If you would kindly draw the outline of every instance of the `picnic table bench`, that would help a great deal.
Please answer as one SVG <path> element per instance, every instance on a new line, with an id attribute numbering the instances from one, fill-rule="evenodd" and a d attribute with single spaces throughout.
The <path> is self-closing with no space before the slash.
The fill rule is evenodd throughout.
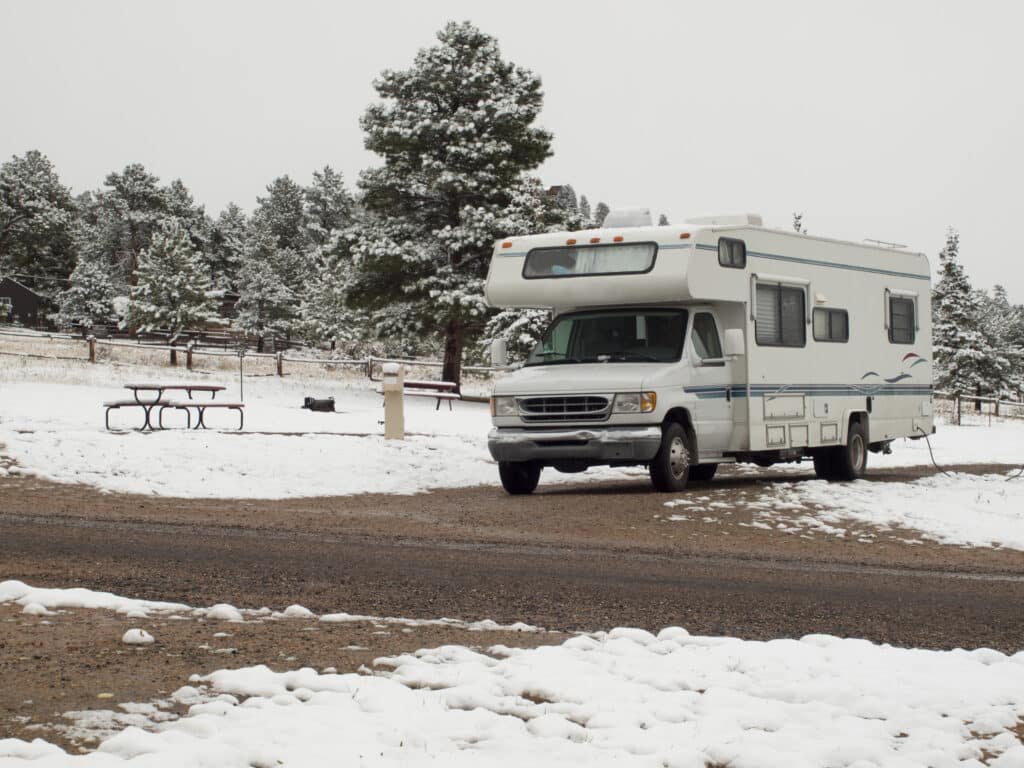
<path id="1" fill-rule="evenodd" d="M 436 399 L 435 410 L 439 410 L 442 401 L 447 401 L 449 405 L 449 410 L 452 410 L 452 401 L 461 400 L 462 396 L 457 390 L 459 385 L 454 382 L 427 380 L 406 379 L 403 383 L 403 396 L 415 396 L 432 397 Z M 383 389 L 379 389 L 377 393 L 383 393 Z"/>
<path id="2" fill-rule="evenodd" d="M 135 407 L 143 408 L 144 418 L 140 431 L 152 431 L 158 428 L 163 429 L 163 411 L 169 408 L 186 411 L 187 428 L 192 429 L 208 428 L 205 422 L 205 413 L 209 408 L 235 410 L 239 415 L 239 430 L 244 426 L 244 403 L 216 401 L 216 394 L 226 389 L 220 385 L 181 383 L 157 383 L 155 384 L 126 384 L 125 388 L 133 391 L 133 399 L 116 400 L 104 402 L 106 428 L 110 430 L 109 416 L 111 411 L 122 408 Z M 187 394 L 188 400 L 172 401 L 163 399 L 164 392 L 182 391 Z M 193 399 L 193 392 L 205 392 L 210 394 L 210 399 Z M 140 397 L 140 392 L 156 392 L 155 399 L 146 399 Z M 192 423 L 191 409 L 195 409 L 197 417 L 195 427 Z M 158 414 L 157 424 L 153 425 L 152 414 L 155 409 Z"/>

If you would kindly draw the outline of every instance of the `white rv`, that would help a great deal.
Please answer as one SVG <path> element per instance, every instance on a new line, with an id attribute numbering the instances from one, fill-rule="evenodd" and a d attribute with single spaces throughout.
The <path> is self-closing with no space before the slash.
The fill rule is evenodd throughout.
<path id="1" fill-rule="evenodd" d="M 765 228 L 756 215 L 693 219 L 681 226 L 628 226 L 631 217 L 610 214 L 603 229 L 508 238 L 495 243 L 485 294 L 492 307 L 550 308 L 554 319 L 522 367 L 495 382 L 489 447 L 507 492 L 532 493 L 544 467 L 574 473 L 596 465 L 646 465 L 658 491 L 679 491 L 690 481 L 709 481 L 721 463 L 750 462 L 763 466 L 811 457 L 818 477 L 837 480 L 855 479 L 865 471 L 868 451 L 887 451 L 892 439 L 932 434 L 930 270 L 924 254 Z M 504 352 L 498 343 L 492 351 L 499 365 Z"/>

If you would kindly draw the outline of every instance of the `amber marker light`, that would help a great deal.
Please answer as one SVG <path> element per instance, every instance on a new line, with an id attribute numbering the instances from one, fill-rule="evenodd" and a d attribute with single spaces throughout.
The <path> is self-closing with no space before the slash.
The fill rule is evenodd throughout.
<path id="1" fill-rule="evenodd" d="M 592 237 L 589 242 L 592 244 L 596 244 L 600 242 L 600 238 L 598 237 Z"/>
<path id="2" fill-rule="evenodd" d="M 684 232 L 680 234 L 680 239 L 689 239 L 690 237 L 690 233 L 688 232 Z"/>
<path id="3" fill-rule="evenodd" d="M 513 244 L 511 241 L 505 241 L 506 242 L 503 242 L 501 248 L 506 249 L 511 248 Z"/>
<path id="4" fill-rule="evenodd" d="M 621 242 L 625 239 L 620 235 L 618 236 L 613 237 L 613 242 Z"/>
<path id="5" fill-rule="evenodd" d="M 567 245 L 575 245 L 578 241 L 574 238 L 568 238 L 566 242 Z"/>

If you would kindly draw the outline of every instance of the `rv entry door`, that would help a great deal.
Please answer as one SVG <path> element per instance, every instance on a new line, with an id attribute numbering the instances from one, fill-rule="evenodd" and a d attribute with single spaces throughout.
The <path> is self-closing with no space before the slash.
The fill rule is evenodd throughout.
<path id="1" fill-rule="evenodd" d="M 696 402 L 694 418 L 698 441 L 699 459 L 721 455 L 727 448 L 733 429 L 733 366 L 737 363 L 725 357 L 722 348 L 720 327 L 713 312 L 702 310 L 694 313 L 687 346 L 693 379 L 686 389 L 696 395 Z"/>

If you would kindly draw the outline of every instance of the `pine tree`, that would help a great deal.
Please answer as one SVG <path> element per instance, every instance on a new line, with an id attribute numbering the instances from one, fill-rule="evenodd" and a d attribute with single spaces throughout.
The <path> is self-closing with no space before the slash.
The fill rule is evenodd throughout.
<path id="1" fill-rule="evenodd" d="M 129 326 L 140 330 L 167 329 L 173 343 L 184 329 L 201 328 L 216 320 L 217 298 L 212 286 L 208 270 L 200 254 L 193 249 L 188 233 L 178 219 L 169 218 L 163 221 L 152 238 L 150 246 L 140 254 L 136 283 L 132 288 L 127 321 Z"/>
<path id="2" fill-rule="evenodd" d="M 585 195 L 581 195 L 579 201 L 579 211 L 581 216 L 587 223 L 587 228 L 591 228 L 593 225 L 592 212 L 591 207 L 587 198 Z"/>
<path id="3" fill-rule="evenodd" d="M 73 230 L 77 217 L 77 208 L 67 187 L 63 186 L 49 158 L 33 149 L 21 157 L 14 156 L 0 167 L 0 275 L 11 276 L 44 296 L 55 296 L 74 267 L 76 257 Z"/>
<path id="4" fill-rule="evenodd" d="M 209 249 L 206 254 L 208 265 L 215 288 L 223 290 L 237 290 L 245 245 L 248 234 L 248 222 L 245 214 L 239 206 L 232 202 L 220 214 L 211 229 Z"/>
<path id="5" fill-rule="evenodd" d="M 610 211 L 609 206 L 603 202 L 598 202 L 593 215 L 594 222 L 597 228 L 603 227 L 605 219 Z"/>
<path id="6" fill-rule="evenodd" d="M 1015 337 L 1015 332 L 1020 326 L 1020 319 L 1014 307 L 1010 303 L 1005 290 L 1002 285 L 995 285 L 991 297 L 983 291 L 977 292 L 976 298 L 980 307 L 979 330 L 985 342 L 985 348 L 988 353 L 981 369 L 989 391 L 1001 395 L 1017 388 L 1024 349 L 1019 346 L 1020 339 Z"/>
<path id="7" fill-rule="evenodd" d="M 305 189 L 305 227 L 306 235 L 310 242 L 316 246 L 322 246 L 326 244 L 334 232 L 342 229 L 352 223 L 353 201 L 351 196 L 344 186 L 342 175 L 326 165 L 322 171 L 314 171 L 312 184 Z"/>
<path id="8" fill-rule="evenodd" d="M 243 262 L 239 277 L 240 298 L 236 306 L 237 313 L 236 324 L 248 334 L 257 338 L 257 350 L 262 352 L 266 338 L 289 333 L 295 318 L 296 294 L 291 290 L 280 272 L 281 259 L 272 230 L 264 223 L 257 223 L 252 229 L 244 251 Z"/>
<path id="9" fill-rule="evenodd" d="M 105 180 L 106 190 L 98 191 L 94 197 L 95 203 L 101 209 L 90 217 L 97 223 L 96 236 L 102 241 L 97 243 L 111 249 L 110 257 L 131 285 L 136 284 L 136 272 L 142 251 L 148 248 L 154 233 L 167 214 L 167 200 L 156 176 L 149 174 L 141 164 L 130 164 L 120 173 L 110 173 Z"/>
<path id="10" fill-rule="evenodd" d="M 422 327 L 441 332 L 444 340 L 444 379 L 460 381 L 463 351 L 483 330 L 489 310 L 483 298 L 483 284 L 494 239 L 505 234 L 499 224 L 523 173 L 537 167 L 550 153 L 550 134 L 533 126 L 543 101 L 539 79 L 528 71 L 502 60 L 496 40 L 467 23 L 450 23 L 438 34 L 439 44 L 420 51 L 408 71 L 384 71 L 374 84 L 383 101 L 370 107 L 362 119 L 368 149 L 384 157 L 384 166 L 364 171 L 359 182 L 370 217 L 354 250 L 356 273 L 354 286 L 369 309 L 378 310 L 403 305 L 401 332 L 411 333 Z M 378 327 L 397 331 L 392 323 L 379 323 Z"/>
<path id="11" fill-rule="evenodd" d="M 973 393 L 986 386 L 984 370 L 986 354 L 984 338 L 978 329 L 980 308 L 959 259 L 959 234 L 951 227 L 947 232 L 946 244 L 940 255 L 940 278 L 934 289 L 932 297 L 933 323 L 933 351 L 936 389 L 957 393 Z"/>
<path id="12" fill-rule="evenodd" d="M 303 188 L 286 175 L 277 178 L 267 187 L 268 197 L 257 197 L 257 207 L 253 215 L 254 221 L 269 229 L 275 239 L 277 248 L 290 248 L 300 252 L 304 251 L 308 244 L 305 229 L 305 197 Z"/>
<path id="13" fill-rule="evenodd" d="M 176 179 L 164 189 L 166 215 L 178 219 L 188 234 L 195 250 L 204 253 L 208 250 L 212 224 L 206 215 L 204 207 L 200 205 L 196 205 L 193 197 L 181 179 Z"/>
<path id="14" fill-rule="evenodd" d="M 794 211 L 792 224 L 793 228 L 797 233 L 806 234 L 806 228 L 802 225 L 804 213 L 795 213 Z"/>
<path id="15" fill-rule="evenodd" d="M 61 326 L 81 326 L 85 331 L 97 325 L 112 324 L 116 319 L 115 307 L 118 291 L 107 264 L 85 256 L 80 258 L 70 277 L 70 286 L 59 295 L 59 311 L 57 319 Z"/>
<path id="16" fill-rule="evenodd" d="M 579 209 L 577 197 L 573 187 L 567 183 L 557 188 L 556 200 L 557 204 L 569 214 L 573 214 L 577 213 Z"/>
<path id="17" fill-rule="evenodd" d="M 348 291 L 351 280 L 352 263 L 349 257 L 349 246 L 357 234 L 354 230 L 336 231 L 331 242 L 323 248 L 318 271 L 313 280 L 308 283 L 300 306 L 301 330 L 304 337 L 312 343 L 330 342 L 332 349 L 339 349 L 346 353 L 355 354 L 360 345 L 367 340 L 371 319 L 368 312 L 348 306 Z"/>
<path id="18" fill-rule="evenodd" d="M 669 226 L 669 221 L 666 215 L 663 213 L 659 215 L 658 226 Z"/>

